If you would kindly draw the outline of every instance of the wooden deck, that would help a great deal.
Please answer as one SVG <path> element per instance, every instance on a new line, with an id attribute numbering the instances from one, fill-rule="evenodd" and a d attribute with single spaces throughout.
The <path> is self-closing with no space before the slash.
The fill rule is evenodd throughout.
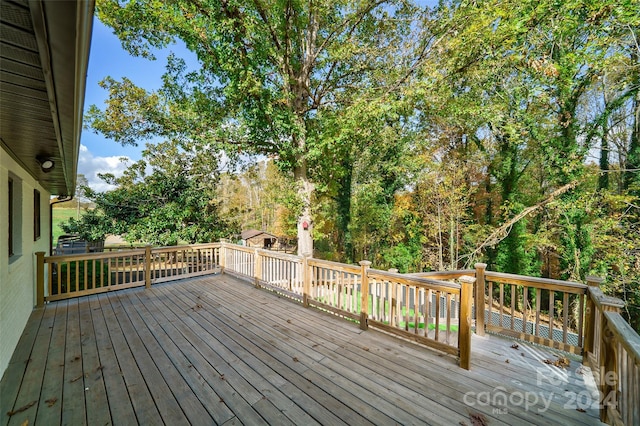
<path id="1" fill-rule="evenodd" d="M 518 349 L 511 347 L 515 342 L 493 336 L 482 338 L 473 336 L 471 372 L 458 367 L 456 359 L 373 330 L 361 331 L 355 323 L 303 306 L 225 275 L 216 275 L 68 300 L 50 303 L 33 313 L 0 385 L 0 404 L 3 425 L 62 424 L 80 425 L 169 424 L 274 424 L 281 425 L 438 424 L 447 425 L 498 424 L 545 424 L 552 425 L 599 424 L 595 408 L 587 406 L 594 400 L 590 372 L 584 373 L 576 360 L 566 369 L 544 363 L 544 359 L 557 359 L 550 351 L 518 342 Z"/>

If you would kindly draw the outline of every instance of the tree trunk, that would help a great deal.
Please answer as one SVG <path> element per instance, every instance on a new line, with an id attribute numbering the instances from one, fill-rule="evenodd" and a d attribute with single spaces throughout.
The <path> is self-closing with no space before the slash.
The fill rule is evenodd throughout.
<path id="1" fill-rule="evenodd" d="M 609 155 L 608 136 L 607 134 L 608 130 L 606 124 L 603 129 L 603 134 L 601 139 L 600 156 L 599 162 L 600 168 L 600 173 L 598 181 L 598 189 L 603 190 L 608 189 L 609 185 Z"/>
<path id="2" fill-rule="evenodd" d="M 313 185 L 309 180 L 307 176 L 307 167 L 306 160 L 301 160 L 300 164 L 294 168 L 294 174 L 295 180 L 298 186 L 298 194 L 302 203 L 302 207 L 300 215 L 298 219 L 297 228 L 298 250 L 298 255 L 313 255 L 313 236 L 312 238 L 313 225 L 311 211 L 311 200 L 313 192 Z"/>
<path id="3" fill-rule="evenodd" d="M 354 261 L 353 245 L 349 233 L 349 226 L 351 219 L 351 206 L 352 192 L 351 194 L 353 161 L 349 155 L 341 159 L 341 166 L 344 171 L 343 177 L 339 179 L 338 192 L 336 197 L 337 207 L 337 216 L 336 220 L 337 230 L 337 249 L 342 252 L 341 261 L 349 263 Z"/>
<path id="4" fill-rule="evenodd" d="M 638 173 L 638 169 L 640 168 L 640 91 L 635 97 L 633 104 L 633 127 L 631 133 L 629 149 L 626 159 L 624 177 L 624 189 L 629 189 Z"/>
<path id="5" fill-rule="evenodd" d="M 598 181 L 598 189 L 605 190 L 609 188 L 609 157 L 608 134 L 609 128 L 608 124 L 609 120 L 608 117 L 602 125 L 602 132 L 599 163 L 600 169 L 600 173 Z M 607 91 L 603 83 L 603 94 L 605 109 L 606 110 L 608 103 Z"/>

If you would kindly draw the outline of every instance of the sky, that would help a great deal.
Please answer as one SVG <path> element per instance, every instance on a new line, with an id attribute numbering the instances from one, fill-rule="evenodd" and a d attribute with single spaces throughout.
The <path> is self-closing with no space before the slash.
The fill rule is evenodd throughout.
<path id="1" fill-rule="evenodd" d="M 157 60 L 151 61 L 146 59 L 133 57 L 121 47 L 121 43 L 111 30 L 95 18 L 89 59 L 84 108 L 85 114 L 91 105 L 95 105 L 103 109 L 109 93 L 97 84 L 106 77 L 110 76 L 118 80 L 125 76 L 138 85 L 148 90 L 154 90 L 161 87 L 161 77 L 164 72 L 167 55 L 172 52 L 186 60 L 188 65 L 195 66 L 197 62 L 194 54 L 189 51 L 182 45 L 174 45 L 165 50 L 156 52 Z M 132 161 L 140 160 L 144 144 L 137 146 L 122 146 L 118 143 L 90 130 L 84 129 L 81 135 L 81 142 L 78 167 L 78 173 L 85 175 L 92 189 L 102 191 L 112 188 L 97 177 L 98 173 L 112 173 L 118 176 L 126 169 L 126 164 L 120 161 L 120 157 L 125 157 Z"/>

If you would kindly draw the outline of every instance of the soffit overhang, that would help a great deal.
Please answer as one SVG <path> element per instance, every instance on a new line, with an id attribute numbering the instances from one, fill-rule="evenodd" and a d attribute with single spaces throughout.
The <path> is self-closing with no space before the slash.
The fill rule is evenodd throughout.
<path id="1" fill-rule="evenodd" d="M 56 195 L 73 195 L 75 190 L 87 71 L 94 7 L 94 0 L 60 1 L 0 0 L 0 142 L 8 153 L 49 192 Z M 49 173 L 43 172 L 37 158 L 51 158 L 56 165 Z"/>

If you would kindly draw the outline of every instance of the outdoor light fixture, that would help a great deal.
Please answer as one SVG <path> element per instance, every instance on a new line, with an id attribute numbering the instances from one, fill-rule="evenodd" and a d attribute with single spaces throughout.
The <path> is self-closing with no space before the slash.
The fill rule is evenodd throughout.
<path id="1" fill-rule="evenodd" d="M 39 163 L 43 172 L 47 173 L 51 171 L 55 165 L 54 161 L 50 158 L 46 157 L 37 157 L 36 159 Z"/>

